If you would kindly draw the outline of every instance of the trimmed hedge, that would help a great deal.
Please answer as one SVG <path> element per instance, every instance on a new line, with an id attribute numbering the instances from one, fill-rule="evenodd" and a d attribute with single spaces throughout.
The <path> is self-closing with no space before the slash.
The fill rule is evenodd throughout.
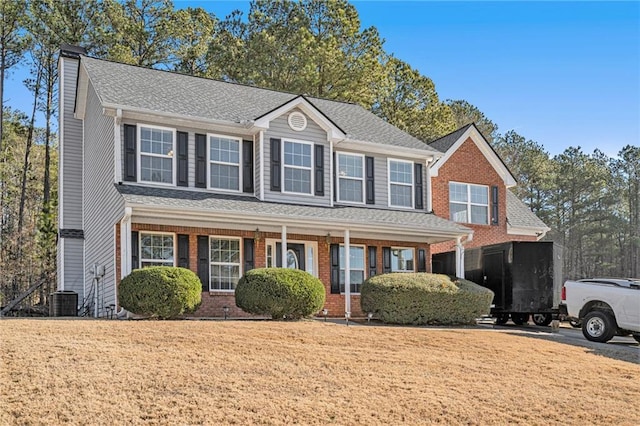
<path id="1" fill-rule="evenodd" d="M 452 278 L 446 275 L 425 273 L 395 273 L 373 276 L 364 282 L 361 289 L 361 307 L 364 312 L 372 312 L 374 316 L 386 323 L 423 325 L 428 324 L 450 325 L 455 324 L 473 324 L 477 318 L 490 312 L 490 306 L 494 296 L 492 291 L 467 280 Z"/>
<path id="2" fill-rule="evenodd" d="M 309 316 L 317 312 L 325 305 L 325 288 L 321 281 L 317 278 L 304 271 L 284 268 L 259 268 L 248 271 L 239 281 L 235 290 L 236 306 L 247 312 L 258 315 L 269 315 L 274 319 L 297 319 Z"/>
<path id="3" fill-rule="evenodd" d="M 190 270 L 183 268 L 175 267 L 158 266 L 134 270 L 122 280 L 118 288 L 118 297 L 120 305 L 125 309 L 136 314 L 166 319 L 175 318 L 183 314 L 193 312 L 200 306 L 202 286 L 198 277 Z"/>

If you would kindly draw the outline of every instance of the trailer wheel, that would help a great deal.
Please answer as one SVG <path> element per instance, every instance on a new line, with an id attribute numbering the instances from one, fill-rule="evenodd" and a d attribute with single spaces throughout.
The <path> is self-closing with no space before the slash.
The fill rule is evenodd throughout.
<path id="1" fill-rule="evenodd" d="M 520 326 L 528 322 L 529 316 L 528 314 L 518 313 L 512 313 L 511 315 L 511 319 L 514 323 L 515 324 Z"/>
<path id="2" fill-rule="evenodd" d="M 633 337 L 638 343 L 640 343 L 640 333 L 636 334 L 634 332 Z"/>
<path id="3" fill-rule="evenodd" d="M 608 312 L 600 311 L 590 311 L 584 318 L 582 322 L 582 331 L 585 338 L 590 341 L 599 342 L 603 343 L 609 341 L 616 333 L 616 326 L 615 321 Z"/>
<path id="4" fill-rule="evenodd" d="M 581 328 L 581 321 L 576 319 L 571 319 L 569 322 L 572 327 L 575 328 Z"/>
<path id="5" fill-rule="evenodd" d="M 505 325 L 509 318 L 509 314 L 497 314 L 496 317 L 496 324 L 499 325 Z"/>
<path id="6" fill-rule="evenodd" d="M 547 314 L 537 313 L 532 315 L 532 319 L 535 324 L 539 326 L 547 326 L 552 323 L 552 319 L 553 319 L 551 314 Z"/>

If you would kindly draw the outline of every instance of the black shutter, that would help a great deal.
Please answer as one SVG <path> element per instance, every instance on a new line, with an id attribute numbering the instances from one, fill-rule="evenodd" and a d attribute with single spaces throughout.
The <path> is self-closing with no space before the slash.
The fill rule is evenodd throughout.
<path id="1" fill-rule="evenodd" d="M 243 177 L 243 192 L 248 193 L 254 193 L 254 184 L 253 143 L 252 141 L 248 141 L 244 140 L 243 143 L 243 171 L 242 169 Z"/>
<path id="2" fill-rule="evenodd" d="M 255 252 L 254 247 L 254 239 L 248 238 L 243 239 L 244 248 L 244 269 L 243 274 L 250 270 L 254 269 L 255 265 L 254 256 Z"/>
<path id="3" fill-rule="evenodd" d="M 136 231 L 132 231 L 131 234 L 131 270 L 139 269 L 140 265 L 139 264 L 139 233 Z"/>
<path id="4" fill-rule="evenodd" d="M 207 166 L 207 148 L 206 135 L 200 134 L 195 134 L 195 186 L 201 188 L 206 188 L 207 184 L 207 178 L 206 174 Z"/>
<path id="5" fill-rule="evenodd" d="M 177 133 L 177 186 L 188 186 L 188 133 L 179 131 Z"/>
<path id="6" fill-rule="evenodd" d="M 424 209 L 423 202 L 423 175 L 422 171 L 423 169 L 423 165 L 419 163 L 415 163 L 414 166 L 415 195 L 415 209 Z"/>
<path id="7" fill-rule="evenodd" d="M 391 261 L 391 248 L 389 247 L 384 247 L 382 248 L 383 252 L 383 273 L 388 273 L 392 272 Z"/>
<path id="8" fill-rule="evenodd" d="M 425 249 L 418 249 L 418 272 L 427 272 L 426 259 L 426 253 Z"/>
<path id="9" fill-rule="evenodd" d="M 178 242 L 178 267 L 189 269 L 189 235 L 180 234 L 177 236 Z"/>
<path id="10" fill-rule="evenodd" d="M 492 186 L 492 215 L 491 222 L 494 226 L 499 224 L 499 219 L 498 190 L 498 186 Z"/>
<path id="11" fill-rule="evenodd" d="M 377 247 L 375 246 L 368 246 L 368 277 L 376 276 L 377 272 Z"/>
<path id="12" fill-rule="evenodd" d="M 374 167 L 374 157 L 365 157 L 365 161 L 366 165 L 365 168 L 366 174 L 365 172 L 366 182 L 366 204 L 375 204 L 375 191 L 374 172 L 375 174 Z"/>
<path id="13" fill-rule="evenodd" d="M 198 236 L 197 242 L 198 262 L 197 268 L 199 277 L 202 284 L 202 291 L 209 291 L 209 286 L 210 274 L 209 267 L 210 269 L 209 258 L 209 236 Z"/>
<path id="14" fill-rule="evenodd" d="M 337 167 L 338 169 L 337 161 L 337 157 L 335 152 L 333 152 L 333 168 L 332 172 L 333 180 L 333 201 L 337 201 L 338 196 L 337 191 Z"/>
<path id="15" fill-rule="evenodd" d="M 281 139 L 272 138 L 270 139 L 271 157 L 271 172 L 270 187 L 271 191 L 281 192 Z"/>
<path id="16" fill-rule="evenodd" d="M 340 263 L 339 244 L 330 244 L 330 256 L 331 278 L 331 294 L 340 294 Z"/>
<path id="17" fill-rule="evenodd" d="M 126 181 L 137 181 L 137 129 L 135 125 L 124 124 L 124 175 L 123 179 Z"/>
<path id="18" fill-rule="evenodd" d="M 315 196 L 324 196 L 324 146 L 320 145 L 315 145 Z"/>

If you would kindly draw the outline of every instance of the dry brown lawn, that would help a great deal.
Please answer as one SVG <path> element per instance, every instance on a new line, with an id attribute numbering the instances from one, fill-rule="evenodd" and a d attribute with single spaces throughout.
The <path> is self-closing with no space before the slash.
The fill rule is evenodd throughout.
<path id="1" fill-rule="evenodd" d="M 640 425 L 640 363 L 592 353 L 588 349 L 480 328 L 449 329 L 342 325 L 311 321 L 289 323 L 265 321 L 121 321 L 8 319 L 0 321 L 0 425 L 59 424 L 340 424 L 523 424 L 530 425 L 566 424 Z"/>

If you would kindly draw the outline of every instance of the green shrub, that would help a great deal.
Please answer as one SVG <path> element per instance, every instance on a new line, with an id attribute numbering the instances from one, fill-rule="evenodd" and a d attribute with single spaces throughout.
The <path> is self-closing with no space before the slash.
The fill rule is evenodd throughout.
<path id="1" fill-rule="evenodd" d="M 325 300 L 325 288 L 321 281 L 317 278 L 304 271 L 294 269 L 278 268 L 261 268 L 248 271 L 239 281 L 235 291 L 236 305 L 247 312 L 258 315 L 269 315 L 274 319 L 297 319 L 311 315 L 317 312 L 323 307 Z"/>
<path id="2" fill-rule="evenodd" d="M 198 308 L 201 302 L 201 292 L 202 286 L 198 276 L 188 269 L 175 267 L 158 266 L 135 270 L 121 281 L 118 290 L 118 297 L 120 305 L 125 309 L 136 314 L 145 315 L 165 319 L 174 318 L 186 313 L 192 313 Z"/>
<path id="3" fill-rule="evenodd" d="M 361 307 L 364 312 L 372 312 L 374 316 L 386 323 L 423 325 L 424 324 L 473 324 L 475 319 L 490 312 L 490 305 L 494 296 L 492 291 L 467 280 L 459 279 L 452 280 L 448 275 L 421 273 L 394 273 L 374 276 L 364 282 L 361 289 Z"/>

